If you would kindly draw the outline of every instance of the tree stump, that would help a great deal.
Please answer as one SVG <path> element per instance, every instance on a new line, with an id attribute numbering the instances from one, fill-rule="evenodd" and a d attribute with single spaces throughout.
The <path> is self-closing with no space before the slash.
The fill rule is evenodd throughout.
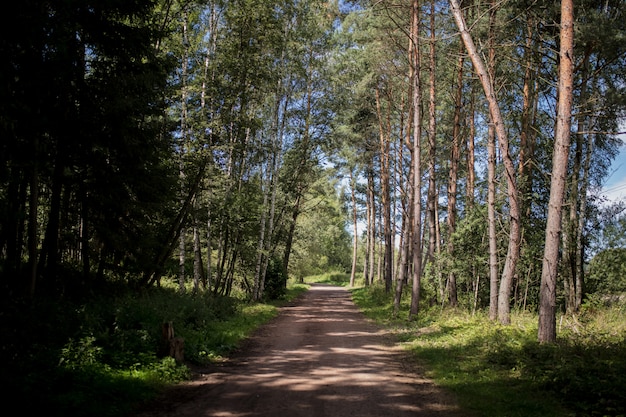
<path id="1" fill-rule="evenodd" d="M 167 322 L 162 324 L 162 338 L 160 352 L 160 356 L 169 356 L 175 359 L 177 363 L 182 363 L 184 360 L 184 339 L 180 337 L 175 337 L 174 333 L 173 322 Z"/>

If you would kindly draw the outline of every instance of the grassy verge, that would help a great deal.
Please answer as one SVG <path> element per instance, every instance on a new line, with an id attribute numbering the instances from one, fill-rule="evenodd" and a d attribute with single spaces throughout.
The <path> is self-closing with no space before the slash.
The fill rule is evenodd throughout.
<path id="1" fill-rule="evenodd" d="M 350 283 L 350 275 L 342 272 L 329 272 L 322 274 L 313 276 L 309 276 L 305 278 L 305 283 L 318 283 L 329 284 L 339 286 L 348 287 Z M 355 286 L 362 286 L 362 279 L 360 278 L 356 283 L 355 281 Z"/>
<path id="2" fill-rule="evenodd" d="M 502 417 L 577 416 L 624 416 L 626 412 L 626 322 L 625 306 L 612 308 L 587 306 L 577 318 L 562 318 L 559 322 L 558 344 L 550 345 L 537 344 L 537 316 L 530 314 L 513 313 L 511 326 L 503 326 L 492 322 L 483 314 L 472 315 L 461 311 L 442 310 L 437 307 L 420 312 L 417 322 L 406 322 L 407 305 L 403 303 L 403 312 L 395 319 L 392 314 L 392 298 L 380 287 L 353 289 L 353 299 L 369 317 L 395 331 L 399 339 L 426 371 L 426 375 L 442 386 L 455 393 L 462 407 L 477 416 Z"/>
<path id="3" fill-rule="evenodd" d="M 241 299 L 214 297 L 208 294 L 182 294 L 170 288 L 153 289 L 144 293 L 97 297 L 87 304 L 79 305 L 58 300 L 5 307 L 0 316 L 0 331 L 4 338 L 0 350 L 5 361 L 0 376 L 4 396 L 25 415 L 110 417 L 126 415 L 138 404 L 155 397 L 163 388 L 187 379 L 190 375 L 188 364 L 206 364 L 226 357 L 253 331 L 276 315 L 280 306 L 307 290 L 307 285 L 289 285 L 285 296 L 279 300 L 266 303 L 249 303 Z M 186 364 L 178 364 L 172 358 L 157 356 L 161 339 L 161 325 L 165 322 L 172 322 L 176 336 L 184 338 Z"/>

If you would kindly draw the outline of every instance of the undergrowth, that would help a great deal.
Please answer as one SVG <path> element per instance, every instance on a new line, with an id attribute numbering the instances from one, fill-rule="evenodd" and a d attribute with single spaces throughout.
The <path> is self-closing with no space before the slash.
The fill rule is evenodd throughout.
<path id="1" fill-rule="evenodd" d="M 557 344 L 538 344 L 537 339 L 537 316 L 529 313 L 513 312 L 511 325 L 505 326 L 490 321 L 484 313 L 479 312 L 474 315 L 460 310 L 442 309 L 438 306 L 421 310 L 415 322 L 407 322 L 409 296 L 404 297 L 402 313 L 393 317 L 392 295 L 385 293 L 384 288 L 375 286 L 353 290 L 353 298 L 365 314 L 380 323 L 394 330 L 398 338 L 426 370 L 426 375 L 442 386 L 455 393 L 462 407 L 478 416 L 538 417 L 545 416 L 626 416 L 626 323 L 624 306 L 586 305 L 578 316 L 559 317 Z"/>
<path id="2" fill-rule="evenodd" d="M 21 413 L 26 415 L 107 417 L 127 415 L 135 406 L 154 397 L 165 387 L 187 379 L 190 375 L 189 365 L 200 365 L 220 360 L 229 353 L 256 328 L 276 315 L 280 304 L 301 294 L 307 287 L 303 285 L 291 285 L 282 299 L 269 303 L 251 303 L 239 298 L 216 297 L 209 294 L 183 294 L 171 288 L 150 289 L 139 294 L 130 293 L 105 296 L 101 294 L 85 303 L 78 304 L 61 299 L 32 302 L 15 302 L 4 306 L 0 312 L 1 356 L 4 360 L 0 376 L 4 396 L 19 407 Z M 158 355 L 162 341 L 161 328 L 164 322 L 171 322 L 176 336 L 184 339 L 185 363 L 176 363 L 171 357 Z"/>

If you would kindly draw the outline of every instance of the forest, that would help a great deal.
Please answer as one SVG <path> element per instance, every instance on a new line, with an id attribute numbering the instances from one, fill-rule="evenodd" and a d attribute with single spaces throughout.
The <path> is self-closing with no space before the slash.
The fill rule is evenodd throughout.
<path id="1" fill-rule="evenodd" d="M 626 3 L 622 0 L 449 0 L 21 0 L 0 18 L 0 304 L 1 355 L 6 363 L 0 379 L 9 398 L 37 398 L 79 408 L 94 403 L 93 392 L 62 398 L 57 391 L 69 382 L 80 385 L 97 375 L 147 374 L 148 381 L 185 379 L 185 368 L 159 355 L 161 325 L 169 321 L 185 339 L 185 358 L 200 364 L 225 354 L 237 343 L 220 330 L 252 326 L 272 315 L 276 305 L 303 290 L 306 277 L 332 272 L 347 274 L 349 286 L 381 291 L 389 317 L 409 323 L 431 316 L 431 309 L 486 315 L 489 322 L 510 328 L 517 314 L 532 314 L 538 346 L 558 344 L 562 321 L 605 308 L 617 308 L 623 322 L 626 290 L 626 201 L 609 201 L 601 194 L 623 140 L 626 105 Z M 625 412 L 612 392 L 602 415 Z M 610 346 L 624 348 L 624 327 Z"/>

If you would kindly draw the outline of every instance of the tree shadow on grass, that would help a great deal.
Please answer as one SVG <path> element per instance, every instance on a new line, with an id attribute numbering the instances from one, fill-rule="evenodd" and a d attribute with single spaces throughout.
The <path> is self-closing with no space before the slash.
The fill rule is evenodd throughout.
<path id="1" fill-rule="evenodd" d="M 473 333 L 471 337 L 460 336 L 457 326 L 438 326 L 430 331 L 416 336 L 429 342 L 416 342 L 414 354 L 424 363 L 438 383 L 456 393 L 461 406 L 487 416 L 597 416 L 623 416 L 626 412 L 626 344 L 624 340 L 587 340 L 561 339 L 554 345 L 541 345 L 536 341 L 534 332 L 523 332 L 518 329 L 495 326 L 486 326 L 481 334 Z"/>

